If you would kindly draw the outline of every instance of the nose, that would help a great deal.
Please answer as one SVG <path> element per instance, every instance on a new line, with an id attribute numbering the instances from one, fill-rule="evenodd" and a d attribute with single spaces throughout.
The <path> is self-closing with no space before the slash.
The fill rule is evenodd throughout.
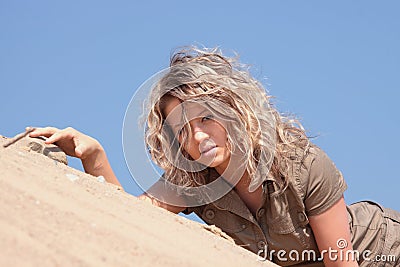
<path id="1" fill-rule="evenodd" d="M 204 141 L 205 140 L 209 139 L 210 136 L 209 135 L 204 127 L 202 127 L 202 125 L 194 123 L 192 130 L 193 130 L 193 136 L 196 141 L 196 142 L 200 143 Z"/>
<path id="2" fill-rule="evenodd" d="M 209 135 L 203 131 L 194 131 L 194 138 L 198 143 L 202 143 L 205 140 L 209 139 Z"/>

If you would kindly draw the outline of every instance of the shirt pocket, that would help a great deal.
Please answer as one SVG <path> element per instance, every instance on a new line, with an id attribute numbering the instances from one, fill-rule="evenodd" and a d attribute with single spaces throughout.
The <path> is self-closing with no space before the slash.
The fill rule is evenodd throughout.
<path id="1" fill-rule="evenodd" d="M 305 249 L 317 249 L 308 218 L 304 210 L 293 202 L 291 195 L 284 193 L 274 197 L 274 199 L 270 198 L 272 206 L 269 206 L 267 217 L 268 226 L 270 233 L 271 243 L 276 245 L 276 249 L 294 249 L 300 252 Z M 292 203 L 293 205 L 289 207 L 288 203 Z"/>
<path id="2" fill-rule="evenodd" d="M 237 233 L 242 231 L 246 228 L 246 224 L 241 217 L 238 216 L 227 210 L 221 209 L 211 205 L 206 207 L 203 211 L 201 215 L 202 219 L 208 224 L 213 224 L 220 228 L 225 232 L 230 233 Z"/>
<path id="3" fill-rule="evenodd" d="M 267 209 L 267 222 L 270 230 L 276 233 L 283 234 L 287 234 L 295 231 L 295 224 L 290 214 L 289 209 L 288 201 L 286 193 L 283 193 L 275 195 L 274 194 L 270 195 L 269 202 L 270 202 Z"/>

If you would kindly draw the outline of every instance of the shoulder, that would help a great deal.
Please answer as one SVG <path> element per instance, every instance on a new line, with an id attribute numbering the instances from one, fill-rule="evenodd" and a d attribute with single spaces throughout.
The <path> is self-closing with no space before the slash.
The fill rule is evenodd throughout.
<path id="1" fill-rule="evenodd" d="M 302 200 L 304 201 L 306 210 L 309 215 L 315 215 L 323 212 L 333 205 L 343 194 L 347 187 L 342 174 L 327 154 L 320 148 L 313 144 L 306 150 L 303 150 L 303 153 L 296 152 L 297 156 L 295 160 L 295 170 L 293 170 L 293 177 L 292 182 L 294 181 L 301 195 Z"/>
<path id="2" fill-rule="evenodd" d="M 308 150 L 302 164 L 304 171 L 304 178 L 308 183 L 315 182 L 322 182 L 322 180 L 343 178 L 341 173 L 332 160 L 323 150 L 315 145 L 312 145 Z"/>
<path id="3" fill-rule="evenodd" d="M 293 162 L 291 163 L 294 165 L 298 164 L 297 168 L 293 169 L 293 176 L 300 176 L 302 183 L 309 181 L 310 178 L 316 178 L 313 176 L 319 176 L 323 174 L 327 176 L 341 175 L 340 171 L 339 171 L 334 163 L 327 154 L 327 153 L 317 146 L 311 143 L 308 148 L 304 149 L 298 149 L 294 152 L 292 157 L 290 157 Z"/>

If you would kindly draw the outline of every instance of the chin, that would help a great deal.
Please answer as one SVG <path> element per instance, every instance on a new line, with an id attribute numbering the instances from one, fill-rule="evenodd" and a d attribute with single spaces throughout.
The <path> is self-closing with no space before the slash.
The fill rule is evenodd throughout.
<path id="1" fill-rule="evenodd" d="M 218 161 L 215 160 L 210 163 L 208 162 L 200 161 L 198 160 L 197 162 L 204 165 L 208 167 L 215 168 L 213 167 L 218 167 L 221 163 L 222 162 Z"/>
<path id="2" fill-rule="evenodd" d="M 219 160 L 218 159 L 214 160 L 210 165 L 209 163 L 208 167 L 212 167 L 213 168 L 217 167 L 221 165 L 226 161 L 222 160 Z"/>
<path id="3" fill-rule="evenodd" d="M 228 159 L 221 155 L 215 155 L 215 156 L 212 162 L 210 164 L 206 159 L 200 160 L 196 160 L 200 163 L 208 167 L 215 168 L 223 164 L 228 160 L 229 160 L 229 156 Z"/>

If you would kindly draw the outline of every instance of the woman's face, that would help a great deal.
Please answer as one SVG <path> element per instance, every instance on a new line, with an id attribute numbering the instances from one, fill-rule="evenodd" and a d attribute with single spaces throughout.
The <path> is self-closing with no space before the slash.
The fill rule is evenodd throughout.
<path id="1" fill-rule="evenodd" d="M 189 103 L 185 102 L 184 106 L 186 115 L 191 130 L 187 137 L 186 141 L 183 146 L 184 150 L 196 161 L 209 167 L 213 167 L 221 174 L 225 171 L 229 163 L 230 157 L 230 152 L 228 148 L 227 135 L 226 129 L 221 122 L 217 121 L 214 115 L 202 105 L 193 102 Z M 165 107 L 164 105 L 163 114 L 166 119 L 166 123 L 170 126 L 174 134 L 182 145 L 182 129 L 185 123 L 183 123 L 182 102 L 178 99 L 174 97 L 167 97 Z"/>

